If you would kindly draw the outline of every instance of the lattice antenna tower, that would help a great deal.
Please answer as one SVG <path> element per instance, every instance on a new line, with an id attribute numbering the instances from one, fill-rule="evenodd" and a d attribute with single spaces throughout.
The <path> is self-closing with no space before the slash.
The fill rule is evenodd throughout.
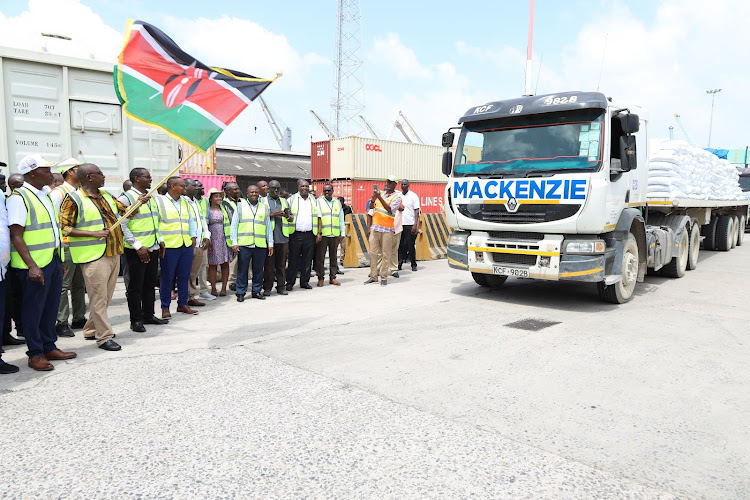
<path id="1" fill-rule="evenodd" d="M 331 104 L 333 119 L 334 135 L 340 137 L 351 135 L 361 135 L 363 127 L 357 117 L 364 112 L 364 90 L 362 78 L 362 68 L 363 62 L 359 54 L 362 46 L 360 0 L 338 0 L 336 54 L 333 83 L 333 95 Z"/>

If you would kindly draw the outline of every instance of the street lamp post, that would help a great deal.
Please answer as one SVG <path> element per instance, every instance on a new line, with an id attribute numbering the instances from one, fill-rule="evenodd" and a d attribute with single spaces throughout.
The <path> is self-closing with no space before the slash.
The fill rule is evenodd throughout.
<path id="1" fill-rule="evenodd" d="M 719 93 L 723 89 L 714 89 L 710 90 L 707 90 L 706 93 L 711 95 L 712 97 L 712 101 L 710 118 L 709 129 L 708 146 L 710 149 L 711 142 L 712 124 L 714 105 L 715 95 Z"/>

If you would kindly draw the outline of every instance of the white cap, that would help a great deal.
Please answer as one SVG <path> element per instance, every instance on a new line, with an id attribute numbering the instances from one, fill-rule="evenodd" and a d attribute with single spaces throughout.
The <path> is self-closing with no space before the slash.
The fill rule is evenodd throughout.
<path id="1" fill-rule="evenodd" d="M 22 174 L 26 174 L 35 169 L 39 167 L 51 167 L 55 165 L 55 162 L 48 161 L 46 160 L 38 154 L 28 155 L 22 159 L 18 166 L 18 173 Z"/>

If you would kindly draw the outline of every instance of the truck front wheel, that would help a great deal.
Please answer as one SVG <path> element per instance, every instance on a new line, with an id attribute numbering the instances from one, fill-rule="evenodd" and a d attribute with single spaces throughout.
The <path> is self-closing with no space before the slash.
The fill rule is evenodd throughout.
<path id="1" fill-rule="evenodd" d="M 492 275 L 477 273 L 472 272 L 472 277 L 477 284 L 481 286 L 492 288 L 498 288 L 502 286 L 508 278 L 506 276 L 496 275 Z"/>
<path id="2" fill-rule="evenodd" d="M 597 283 L 600 298 L 605 301 L 616 304 L 621 304 L 627 302 L 631 297 L 634 291 L 638 277 L 639 257 L 638 246 L 634 235 L 629 233 L 628 238 L 624 244 L 622 259 L 622 273 L 621 280 L 611 285 L 607 285 L 603 282 Z"/>

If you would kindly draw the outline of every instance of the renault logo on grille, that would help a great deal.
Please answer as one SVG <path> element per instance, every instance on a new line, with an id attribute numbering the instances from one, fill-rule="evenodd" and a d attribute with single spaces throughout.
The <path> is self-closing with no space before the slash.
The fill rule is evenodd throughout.
<path id="1" fill-rule="evenodd" d="M 518 208 L 519 204 L 517 200 L 515 198 L 511 197 L 505 205 L 507 211 L 510 212 L 515 212 Z"/>

